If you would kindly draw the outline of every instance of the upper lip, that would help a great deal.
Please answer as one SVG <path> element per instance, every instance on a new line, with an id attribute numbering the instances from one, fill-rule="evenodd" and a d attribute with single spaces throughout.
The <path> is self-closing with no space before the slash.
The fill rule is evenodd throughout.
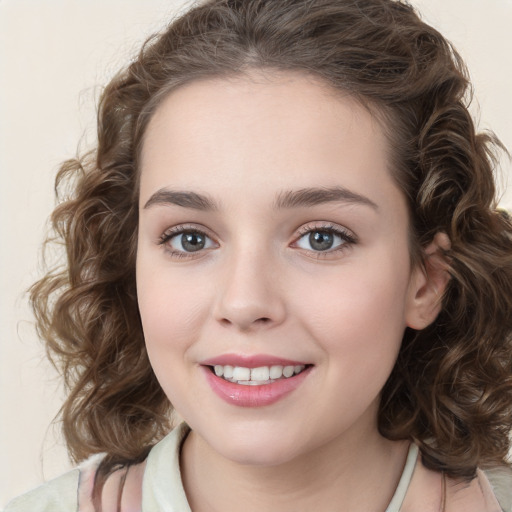
<path id="1" fill-rule="evenodd" d="M 276 366 L 274 365 L 288 366 L 307 365 L 307 362 L 288 359 L 266 354 L 249 355 L 235 354 L 224 354 L 202 361 L 200 364 L 205 366 L 226 365 L 250 368 L 254 368 L 266 366 Z"/>

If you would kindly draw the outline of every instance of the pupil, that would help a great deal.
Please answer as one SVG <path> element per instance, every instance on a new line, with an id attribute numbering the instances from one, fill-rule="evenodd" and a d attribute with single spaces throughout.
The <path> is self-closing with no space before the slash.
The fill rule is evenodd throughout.
<path id="1" fill-rule="evenodd" d="M 332 233 L 324 231 L 315 231 L 310 234 L 309 239 L 311 247 L 316 250 L 320 251 L 324 251 L 330 249 L 333 245 L 334 241 Z"/>
<path id="2" fill-rule="evenodd" d="M 205 245 L 205 240 L 204 236 L 198 233 L 187 233 L 182 235 L 182 245 L 185 251 L 190 252 L 194 252 L 203 249 Z"/>

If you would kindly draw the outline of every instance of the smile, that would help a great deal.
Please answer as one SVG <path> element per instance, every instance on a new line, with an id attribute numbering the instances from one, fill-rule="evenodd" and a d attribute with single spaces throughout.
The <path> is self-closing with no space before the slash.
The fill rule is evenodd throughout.
<path id="1" fill-rule="evenodd" d="M 287 360 L 265 355 L 254 356 L 224 355 L 219 357 L 202 362 L 200 367 L 211 390 L 225 402 L 233 406 L 242 407 L 259 407 L 268 406 L 283 399 L 301 386 L 313 370 L 314 365 L 303 362 Z"/>
<path id="2" fill-rule="evenodd" d="M 217 377 L 220 377 L 229 382 L 244 385 L 255 386 L 272 384 L 281 379 L 286 379 L 299 374 L 305 370 L 306 365 L 290 365 L 284 366 L 280 365 L 264 366 L 254 368 L 250 368 L 241 366 L 221 365 L 216 365 L 211 368 Z"/>

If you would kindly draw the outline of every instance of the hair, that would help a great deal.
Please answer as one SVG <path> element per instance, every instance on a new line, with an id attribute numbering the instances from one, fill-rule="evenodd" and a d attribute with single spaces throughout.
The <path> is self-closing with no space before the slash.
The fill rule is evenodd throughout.
<path id="1" fill-rule="evenodd" d="M 209 0 L 196 5 L 146 42 L 137 57 L 104 88 L 98 107 L 98 140 L 96 149 L 62 164 L 56 179 L 56 190 L 60 201 L 51 218 L 54 234 L 48 241 L 64 243 L 68 263 L 50 271 L 30 289 L 40 335 L 45 340 L 49 357 L 62 373 L 69 393 L 60 413 L 71 458 L 77 462 L 96 452 L 107 452 L 102 472 L 143 460 L 150 447 L 169 431 L 172 407 L 157 381 L 146 352 L 137 303 L 135 265 L 138 216 L 138 175 L 139 159 L 148 122 L 164 98 L 179 86 L 201 79 L 246 76 L 253 70 L 303 72 L 369 107 L 383 123 L 391 148 L 390 171 L 409 202 L 411 231 L 411 258 L 421 266 L 424 248 L 438 231 L 448 234 L 452 247 L 444 253 L 451 277 L 442 301 L 442 309 L 434 323 L 422 331 L 406 330 L 396 364 L 382 392 L 378 421 L 380 433 L 391 440 L 410 439 L 419 445 L 425 466 L 456 477 L 473 478 L 477 469 L 506 463 L 512 419 L 512 225 L 508 216 L 497 211 L 494 173 L 501 144 L 492 133 L 477 133 L 468 109 L 472 94 L 465 65 L 453 47 L 435 29 L 424 23 L 408 3 L 391 0 Z"/>

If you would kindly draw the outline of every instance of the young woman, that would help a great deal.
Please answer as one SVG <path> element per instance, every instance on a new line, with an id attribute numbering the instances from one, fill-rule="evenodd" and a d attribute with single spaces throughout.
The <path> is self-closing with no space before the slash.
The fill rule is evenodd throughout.
<path id="1" fill-rule="evenodd" d="M 144 46 L 138 58 L 106 87 L 99 108 L 97 150 L 62 165 L 56 185 L 73 184 L 73 192 L 55 210 L 52 223 L 67 248 L 68 268 L 48 274 L 31 289 L 41 334 L 66 378 L 70 394 L 61 412 L 65 436 L 77 469 L 12 502 L 6 511 L 133 511 L 302 510 L 494 512 L 512 509 L 512 477 L 506 461 L 512 424 L 511 304 L 512 300 L 512 226 L 507 216 L 496 210 L 493 168 L 500 143 L 490 134 L 477 134 L 466 106 L 468 75 L 455 49 L 406 4 L 390 0 L 209 0 L 190 10 Z"/>

